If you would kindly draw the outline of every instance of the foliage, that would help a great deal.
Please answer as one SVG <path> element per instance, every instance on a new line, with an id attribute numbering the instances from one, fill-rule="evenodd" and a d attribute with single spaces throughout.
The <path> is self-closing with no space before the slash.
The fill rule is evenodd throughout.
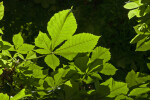
<path id="1" fill-rule="evenodd" d="M 134 18 L 132 17 L 137 17 L 137 21 L 138 23 L 135 27 L 134 25 L 134 29 L 137 34 L 130 42 L 132 44 L 136 43 L 136 50 L 134 51 L 146 51 L 150 50 L 149 46 L 150 48 L 149 42 L 150 42 L 149 38 L 150 34 L 149 27 L 149 17 L 148 17 L 150 13 L 150 8 L 149 10 L 150 2 L 147 0 L 132 0 L 123 6 L 125 7 L 123 8 L 129 9 L 128 15 L 129 19 Z M 137 72 L 137 73 L 133 70 L 130 72 L 129 72 L 126 78 L 126 81 L 129 85 L 129 87 L 134 87 L 132 91 L 130 92 L 129 96 L 136 96 L 138 98 L 142 98 L 143 96 L 140 97 L 139 94 L 145 94 L 145 97 L 148 99 L 150 88 L 149 86 L 149 82 L 150 76 L 148 74 Z M 148 69 L 149 67 L 149 63 L 147 63 Z"/>
<path id="2" fill-rule="evenodd" d="M 102 79 L 99 73 L 110 75 L 114 75 L 117 69 L 112 65 L 107 62 L 110 60 L 110 54 L 108 49 L 100 47 L 96 47 L 93 51 L 93 49 L 97 43 L 97 42 L 100 37 L 93 35 L 89 33 L 81 33 L 74 35 L 77 27 L 76 21 L 70 9 L 64 10 L 57 13 L 52 17 L 48 23 L 47 28 L 49 34 L 43 33 L 40 30 L 39 34 L 35 40 L 35 45 L 31 44 L 24 43 L 21 33 L 15 34 L 12 39 L 13 39 L 13 45 L 7 42 L 8 41 L 1 40 L 1 72 L 1 92 L 6 94 L 1 94 L 2 98 L 7 98 L 8 100 L 9 96 L 13 96 L 12 100 L 15 99 L 19 99 L 26 96 L 31 96 L 31 98 L 41 99 L 48 98 L 70 98 L 71 94 L 66 93 L 68 89 L 77 90 L 75 92 L 81 91 L 72 99 L 79 98 L 86 98 L 82 95 L 87 95 L 85 88 L 82 84 L 93 84 L 94 82 L 98 82 L 99 78 L 101 81 Z M 44 61 L 49 67 L 45 69 L 40 66 L 38 66 L 34 60 L 39 58 L 44 56 Z M 71 61 L 68 65 L 61 64 L 63 67 L 59 66 L 60 62 L 58 55 L 59 55 Z M 48 71 L 51 67 L 54 70 L 48 74 Z M 75 59 L 73 58 L 79 53 L 84 55 L 79 55 Z M 4 90 L 9 87 L 9 90 Z M 91 59 L 89 56 L 91 55 Z M 92 54 L 89 53 L 93 52 Z M 20 92 L 17 94 L 15 93 Z M 59 92 L 57 93 L 54 92 Z"/>
<path id="3" fill-rule="evenodd" d="M 77 23 L 71 8 L 66 10 L 60 11 L 53 16 L 48 22 L 47 27 L 47 32 L 38 31 L 40 33 L 36 36 L 34 43 L 27 43 L 24 39 L 22 31 L 17 34 L 13 35 L 12 42 L 8 41 L 4 41 L 4 35 L 6 34 L 1 31 L 2 35 L 0 42 L 0 46 L 1 50 L 0 57 L 1 57 L 0 62 L 0 79 L 1 77 L 0 83 L 1 87 L 0 94 L 1 98 L 6 100 L 29 99 L 40 99 L 73 100 L 83 99 L 84 100 L 95 100 L 99 99 L 104 100 L 117 100 L 128 99 L 126 100 L 150 99 L 149 93 L 150 91 L 149 83 L 150 79 L 150 75 L 142 72 L 137 72 L 134 70 L 129 71 L 126 76 L 125 81 L 120 80 L 116 80 L 116 73 L 121 71 L 115 67 L 110 63 L 111 55 L 109 49 L 97 45 L 100 36 L 94 35 L 86 32 L 75 34 L 77 27 Z M 132 4 L 128 4 L 124 7 L 131 9 L 140 6 L 132 2 Z M 2 20 L 4 13 L 4 7 L 1 1 L 1 11 L 0 16 Z M 40 0 L 34 0 L 35 2 L 43 4 Z M 120 77 L 125 78 L 121 74 Z M 91 0 L 88 2 L 92 2 Z M 149 66 L 149 62 L 147 65 Z"/>

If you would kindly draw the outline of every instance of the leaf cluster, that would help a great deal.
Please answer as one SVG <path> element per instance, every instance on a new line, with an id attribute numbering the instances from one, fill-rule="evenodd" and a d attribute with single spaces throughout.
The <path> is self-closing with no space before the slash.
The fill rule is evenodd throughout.
<path id="1" fill-rule="evenodd" d="M 8 42 L 3 40 L 2 36 L 0 42 L 0 79 L 1 77 L 0 84 L 1 89 L 0 98 L 7 100 L 30 99 L 43 99 L 78 100 L 91 100 L 91 99 L 95 100 L 99 99 L 104 100 L 118 100 L 125 99 L 130 100 L 150 98 L 149 95 L 150 88 L 149 87 L 150 76 L 144 73 L 136 72 L 133 70 L 128 73 L 126 77 L 125 82 L 119 81 L 114 80 L 113 76 L 118 70 L 108 61 L 111 59 L 111 55 L 109 49 L 96 45 L 100 37 L 89 33 L 81 33 L 75 34 L 77 27 L 76 20 L 72 12 L 72 8 L 58 12 L 48 21 L 47 28 L 48 34 L 41 31 L 39 33 L 36 37 L 33 44 L 25 43 L 21 33 L 15 34 L 12 38 L 12 44 Z M 1 8 L 0 17 L 3 18 L 4 14 L 4 7 L 2 1 L 0 5 Z M 36 59 L 41 59 L 39 58 L 43 58 L 41 62 L 44 62 L 48 67 L 40 66 Z M 68 63 L 66 64 L 61 63 L 61 58 L 67 59 Z M 104 76 L 108 76 L 107 80 Z M 4 33 L 1 31 L 2 34 Z"/>

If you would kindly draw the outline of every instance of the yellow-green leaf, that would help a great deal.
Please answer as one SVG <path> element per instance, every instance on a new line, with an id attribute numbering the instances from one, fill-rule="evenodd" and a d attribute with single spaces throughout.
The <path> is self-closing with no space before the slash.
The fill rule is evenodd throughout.
<path id="1" fill-rule="evenodd" d="M 69 10 L 64 10 L 57 13 L 52 17 L 48 23 L 47 29 L 52 39 L 52 50 L 62 42 L 67 39 L 75 33 L 77 27 L 76 20 L 74 17 L 73 12 L 72 14 L 71 9 L 67 9 Z"/>

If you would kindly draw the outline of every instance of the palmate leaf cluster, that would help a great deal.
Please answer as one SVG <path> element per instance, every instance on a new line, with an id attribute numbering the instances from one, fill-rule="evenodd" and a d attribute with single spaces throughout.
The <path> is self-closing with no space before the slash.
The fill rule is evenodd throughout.
<path id="1" fill-rule="evenodd" d="M 48 33 L 44 33 L 40 31 L 36 37 L 34 43 L 32 44 L 25 43 L 22 37 L 22 33 L 15 34 L 12 38 L 12 44 L 8 42 L 3 40 L 1 36 L 0 45 L 1 50 L 0 57 L 1 57 L 0 62 L 0 89 L 0 98 L 7 100 L 30 99 L 38 99 L 42 100 L 46 99 L 67 100 L 98 100 L 96 99 L 105 100 L 120 100 L 122 99 L 133 100 L 136 98 L 148 98 L 149 96 L 148 92 L 150 91 L 149 85 L 150 75 L 140 73 L 133 70 L 129 72 L 126 78 L 125 82 L 117 81 L 113 79 L 113 74 L 114 76 L 117 70 L 109 61 L 111 59 L 111 55 L 109 49 L 96 45 L 100 37 L 89 33 L 81 33 L 75 34 L 77 27 L 76 20 L 72 12 L 72 9 L 68 9 L 59 12 L 54 15 L 50 20 L 47 25 L 47 29 Z M 4 7 L 2 1 L 0 4 L 1 9 L 0 16 L 2 20 L 4 13 Z M 42 58 L 42 60 L 46 65 L 47 67 L 38 65 L 37 59 Z M 67 60 L 67 64 L 61 63 L 61 57 Z M 104 78 L 104 76 L 107 77 L 109 78 Z M 136 86 L 138 88 L 133 88 Z"/>

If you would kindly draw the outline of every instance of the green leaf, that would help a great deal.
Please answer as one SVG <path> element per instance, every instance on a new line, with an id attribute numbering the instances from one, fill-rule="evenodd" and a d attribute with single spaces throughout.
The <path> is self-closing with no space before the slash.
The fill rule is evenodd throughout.
<path id="1" fill-rule="evenodd" d="M 0 19 L 1 21 L 4 15 L 4 9 L 3 2 L 0 2 Z"/>
<path id="2" fill-rule="evenodd" d="M 55 74 L 54 77 L 55 83 L 55 87 L 56 87 L 63 84 L 64 80 L 63 79 L 66 75 L 70 69 L 65 69 L 61 68 L 57 71 L 59 72 Z"/>
<path id="3" fill-rule="evenodd" d="M 6 94 L 0 93 L 0 96 L 1 100 L 9 100 L 9 96 Z"/>
<path id="4" fill-rule="evenodd" d="M 147 63 L 147 66 L 150 71 L 150 63 Z"/>
<path id="5" fill-rule="evenodd" d="M 150 50 L 150 41 L 149 37 L 145 37 L 145 38 L 141 40 L 137 43 L 136 50 L 137 51 L 146 51 Z"/>
<path id="6" fill-rule="evenodd" d="M 65 81 L 65 85 L 66 85 L 70 87 L 72 87 L 72 85 L 70 81 L 70 80 L 66 82 Z"/>
<path id="7" fill-rule="evenodd" d="M 15 46 L 16 50 L 21 46 L 23 45 L 24 41 L 21 35 L 21 33 L 19 33 L 13 36 L 13 42 Z"/>
<path id="8" fill-rule="evenodd" d="M 24 60 L 24 56 L 23 55 L 19 53 L 15 53 L 13 57 L 13 58 L 17 58 L 18 57 Z"/>
<path id="9" fill-rule="evenodd" d="M 50 51 L 48 52 L 50 53 L 51 52 L 50 47 L 51 49 L 51 41 L 49 37 L 48 37 L 46 33 L 43 33 L 40 31 L 38 36 L 35 40 L 35 45 L 38 47 L 43 48 Z"/>
<path id="10" fill-rule="evenodd" d="M 111 56 L 110 51 L 109 53 L 109 49 L 104 48 L 99 46 L 100 47 L 97 47 L 93 50 L 91 58 L 91 62 L 92 62 L 97 59 L 103 59 L 104 63 L 110 60 Z"/>
<path id="11" fill-rule="evenodd" d="M 143 35 L 147 36 L 150 35 L 150 31 L 149 33 L 147 30 L 145 32 L 145 28 L 149 27 L 144 23 L 143 24 L 139 24 L 133 27 L 136 33 L 139 34 L 141 34 L 142 37 L 142 35 L 145 36 Z M 139 35 L 139 36 L 140 36 L 141 35 Z"/>
<path id="12" fill-rule="evenodd" d="M 0 75 L 4 72 L 2 71 L 4 70 L 0 69 Z"/>
<path id="13" fill-rule="evenodd" d="M 12 57 L 9 51 L 7 50 L 2 50 L 2 54 L 5 56 L 7 56 L 11 58 L 12 58 Z"/>
<path id="14" fill-rule="evenodd" d="M 126 84 L 127 82 L 129 88 L 130 87 L 137 85 L 138 83 L 136 79 L 137 77 L 135 72 L 134 71 L 133 69 L 130 73 L 129 71 L 128 73 L 125 79 L 126 79 Z"/>
<path id="15" fill-rule="evenodd" d="M 27 53 L 26 59 L 33 59 L 37 57 L 35 52 L 31 51 Z"/>
<path id="16" fill-rule="evenodd" d="M 88 84 L 89 84 L 93 82 L 93 78 L 90 77 L 92 76 L 87 76 L 84 80 L 85 83 Z"/>
<path id="17" fill-rule="evenodd" d="M 85 72 L 87 68 L 87 64 L 89 59 L 86 55 L 85 57 L 78 57 L 74 62 L 77 67 L 83 72 Z"/>
<path id="18" fill-rule="evenodd" d="M 94 77 L 100 79 L 98 80 L 102 80 L 102 77 L 97 73 L 95 72 L 91 74 L 91 77 Z"/>
<path id="19" fill-rule="evenodd" d="M 140 95 L 144 93 L 146 93 L 150 91 L 150 88 L 136 88 L 132 90 L 129 94 L 129 96 L 136 96 Z"/>
<path id="20" fill-rule="evenodd" d="M 114 75 L 115 74 L 117 70 L 113 65 L 109 63 L 105 63 L 102 70 L 99 72 L 106 75 Z"/>
<path id="21" fill-rule="evenodd" d="M 9 51 L 15 51 L 15 49 L 14 49 L 14 45 L 11 45 L 9 42 L 6 41 L 3 41 L 3 45 L 6 45 Z M 8 48 L 8 46 L 10 47 Z M 6 48 L 6 47 L 5 48 Z M 5 49 L 6 50 L 6 49 Z"/>
<path id="22" fill-rule="evenodd" d="M 48 54 L 45 58 L 45 63 L 51 68 L 55 71 L 56 67 L 59 66 L 60 62 L 58 58 L 53 54 L 49 55 Z"/>
<path id="23" fill-rule="evenodd" d="M 0 29 L 0 33 L 3 34 L 4 34 L 2 30 L 3 29 Z M 2 39 L 2 37 L 0 37 L 0 42 Z"/>
<path id="24" fill-rule="evenodd" d="M 55 82 L 54 84 L 54 79 L 51 77 L 46 77 L 45 80 L 48 84 L 49 85 L 53 88 L 55 85 L 54 86 Z"/>
<path id="25" fill-rule="evenodd" d="M 134 17 L 135 16 L 140 17 L 139 10 L 137 9 L 132 9 L 134 10 L 130 10 L 128 14 L 128 18 L 130 19 Z"/>
<path id="26" fill-rule="evenodd" d="M 71 9 L 67 9 L 69 10 L 65 10 L 58 12 L 60 13 L 57 13 L 52 17 L 48 23 L 47 29 L 52 39 L 52 50 L 62 42 L 65 40 L 66 40 L 75 33 L 77 27 L 76 20 L 74 17 L 72 11 L 71 13 Z"/>
<path id="27" fill-rule="evenodd" d="M 94 71 L 99 72 L 101 69 L 102 71 L 102 68 L 103 60 L 99 59 L 97 59 L 92 62 L 88 64 L 88 73 L 91 72 L 89 73 L 94 72 L 96 72 Z"/>
<path id="28" fill-rule="evenodd" d="M 128 85 L 128 87 L 132 87 L 140 84 L 144 84 L 142 83 L 150 80 L 150 75 L 145 74 L 137 72 L 136 74 L 133 70 L 127 74 L 126 78 L 126 82 Z"/>
<path id="29" fill-rule="evenodd" d="M 33 48 L 36 46 L 29 44 L 21 44 L 23 45 L 19 47 L 17 51 L 17 52 L 22 54 L 26 54 L 30 51 L 34 49 Z"/>
<path id="30" fill-rule="evenodd" d="M 96 91 L 98 94 L 98 96 L 103 98 L 104 97 L 105 97 L 110 94 L 110 90 L 108 86 L 102 85 L 101 86 L 98 79 L 94 84 L 95 84 Z"/>
<path id="31" fill-rule="evenodd" d="M 138 34 L 129 42 L 132 44 L 136 43 L 141 40 L 145 38 L 146 37 L 148 36 L 146 35 Z"/>
<path id="32" fill-rule="evenodd" d="M 9 100 L 18 100 L 27 96 L 31 96 L 30 95 L 26 95 L 25 93 L 25 89 L 22 89 L 21 91 L 12 98 Z"/>
<path id="33" fill-rule="evenodd" d="M 27 67 L 25 66 L 30 67 L 27 69 L 32 70 L 37 69 L 41 70 L 43 68 L 37 65 L 32 62 L 28 61 L 26 61 L 24 66 Z"/>
<path id="34" fill-rule="evenodd" d="M 128 93 L 129 89 L 127 87 L 127 83 L 114 81 L 113 78 L 111 78 L 109 79 L 103 83 L 102 83 L 99 85 L 109 86 L 110 90 L 110 94 L 106 97 L 114 97 L 121 94 L 125 94 L 126 95 Z"/>
<path id="35" fill-rule="evenodd" d="M 60 48 L 56 49 L 56 51 L 54 53 L 62 56 L 70 60 L 71 60 L 75 57 L 77 53 L 80 53 L 91 52 L 93 48 L 94 48 L 97 43 L 98 40 L 100 36 L 96 36 L 88 33 L 83 33 L 75 35 L 72 37 L 61 46 Z"/>
<path id="36" fill-rule="evenodd" d="M 77 82 L 72 81 L 70 82 L 71 86 L 67 84 L 67 86 L 65 83 L 64 87 L 65 95 L 65 99 L 63 100 L 80 100 L 80 94 L 79 87 L 79 83 Z"/>
<path id="37" fill-rule="evenodd" d="M 133 9 L 138 7 L 140 6 L 136 3 L 134 2 L 130 2 L 126 4 L 125 3 L 124 8 L 129 9 Z"/>
<path id="38" fill-rule="evenodd" d="M 32 76 L 35 78 L 44 78 L 46 75 L 43 74 L 43 70 L 38 69 L 34 69 L 33 72 Z"/>
<path id="39" fill-rule="evenodd" d="M 117 100 L 135 100 L 127 96 L 123 95 L 119 95 L 114 99 Z"/>
<path id="40" fill-rule="evenodd" d="M 37 50 L 33 50 L 40 54 L 50 54 L 50 50 L 46 49 L 35 49 Z"/>

